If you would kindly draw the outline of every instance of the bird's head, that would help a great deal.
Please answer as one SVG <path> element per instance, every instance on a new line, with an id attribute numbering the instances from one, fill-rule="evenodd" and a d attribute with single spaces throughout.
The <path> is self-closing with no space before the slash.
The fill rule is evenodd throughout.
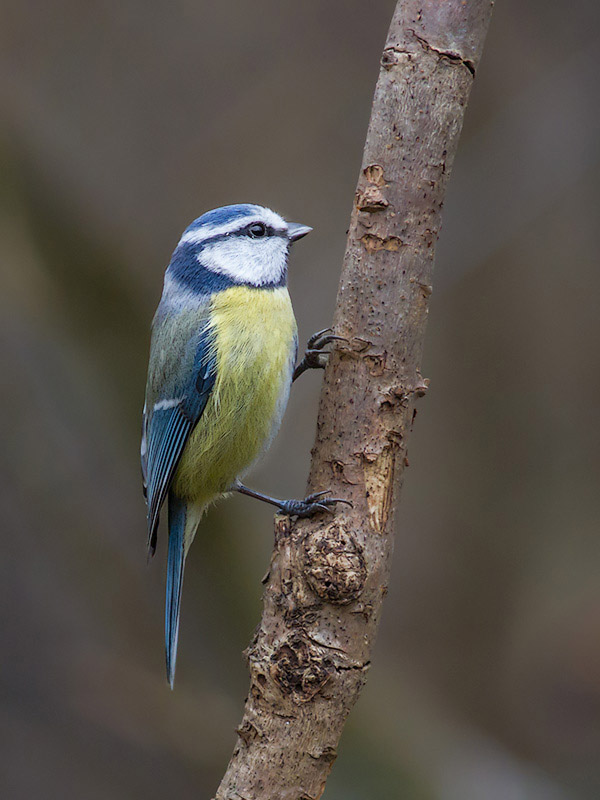
<path id="1" fill-rule="evenodd" d="M 313 228 L 295 223 L 289 223 L 276 213 L 267 208 L 250 204 L 242 204 L 222 207 L 208 212 L 197 219 L 185 230 L 175 251 L 169 269 L 170 276 L 178 282 L 201 291 L 228 285 L 249 285 L 259 287 L 268 287 L 285 285 L 287 272 L 287 259 L 290 245 L 310 232 Z"/>

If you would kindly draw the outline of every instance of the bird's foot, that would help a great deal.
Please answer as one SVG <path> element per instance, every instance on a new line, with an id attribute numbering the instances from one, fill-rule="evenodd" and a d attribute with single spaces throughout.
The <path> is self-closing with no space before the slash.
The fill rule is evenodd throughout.
<path id="1" fill-rule="evenodd" d="M 308 518 L 320 512 L 334 513 L 335 506 L 339 503 L 343 503 L 352 506 L 350 501 L 339 498 L 324 497 L 332 490 L 326 490 L 313 493 L 302 500 L 298 500 L 294 499 L 280 502 L 280 509 L 284 514 L 301 518 Z"/>
<path id="2" fill-rule="evenodd" d="M 332 328 L 326 328 L 314 334 L 309 338 L 304 356 L 295 369 L 293 376 L 293 382 L 304 372 L 309 369 L 325 369 L 330 352 L 324 348 L 336 341 L 348 341 L 345 337 L 335 335 Z"/>

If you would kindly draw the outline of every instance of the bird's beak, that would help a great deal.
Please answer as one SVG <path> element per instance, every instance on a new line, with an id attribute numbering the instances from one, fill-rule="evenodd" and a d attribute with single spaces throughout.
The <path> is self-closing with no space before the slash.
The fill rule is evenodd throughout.
<path id="1" fill-rule="evenodd" d="M 288 236 L 290 243 L 293 243 L 305 236 L 313 230 L 311 227 L 302 224 L 296 223 L 288 223 Z"/>

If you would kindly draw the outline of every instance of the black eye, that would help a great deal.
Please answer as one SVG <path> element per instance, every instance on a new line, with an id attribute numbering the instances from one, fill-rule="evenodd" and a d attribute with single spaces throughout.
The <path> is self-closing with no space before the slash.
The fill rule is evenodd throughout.
<path id="1" fill-rule="evenodd" d="M 250 225 L 247 229 L 247 233 L 249 237 L 254 238 L 261 238 L 267 234 L 267 227 L 262 223 L 258 222 Z"/>

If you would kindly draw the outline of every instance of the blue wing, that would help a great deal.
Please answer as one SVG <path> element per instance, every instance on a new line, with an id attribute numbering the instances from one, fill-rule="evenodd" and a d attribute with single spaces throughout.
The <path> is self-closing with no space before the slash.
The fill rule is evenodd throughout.
<path id="1" fill-rule="evenodd" d="M 173 391 L 171 397 L 165 397 L 154 404 L 153 408 L 145 409 L 142 448 L 142 471 L 147 504 L 148 544 L 150 555 L 155 552 L 160 511 L 165 500 L 182 454 L 190 435 L 204 411 L 214 384 L 216 375 L 216 357 L 209 328 L 205 326 L 200 335 L 192 372 L 187 378 L 187 382 L 180 389 Z"/>

